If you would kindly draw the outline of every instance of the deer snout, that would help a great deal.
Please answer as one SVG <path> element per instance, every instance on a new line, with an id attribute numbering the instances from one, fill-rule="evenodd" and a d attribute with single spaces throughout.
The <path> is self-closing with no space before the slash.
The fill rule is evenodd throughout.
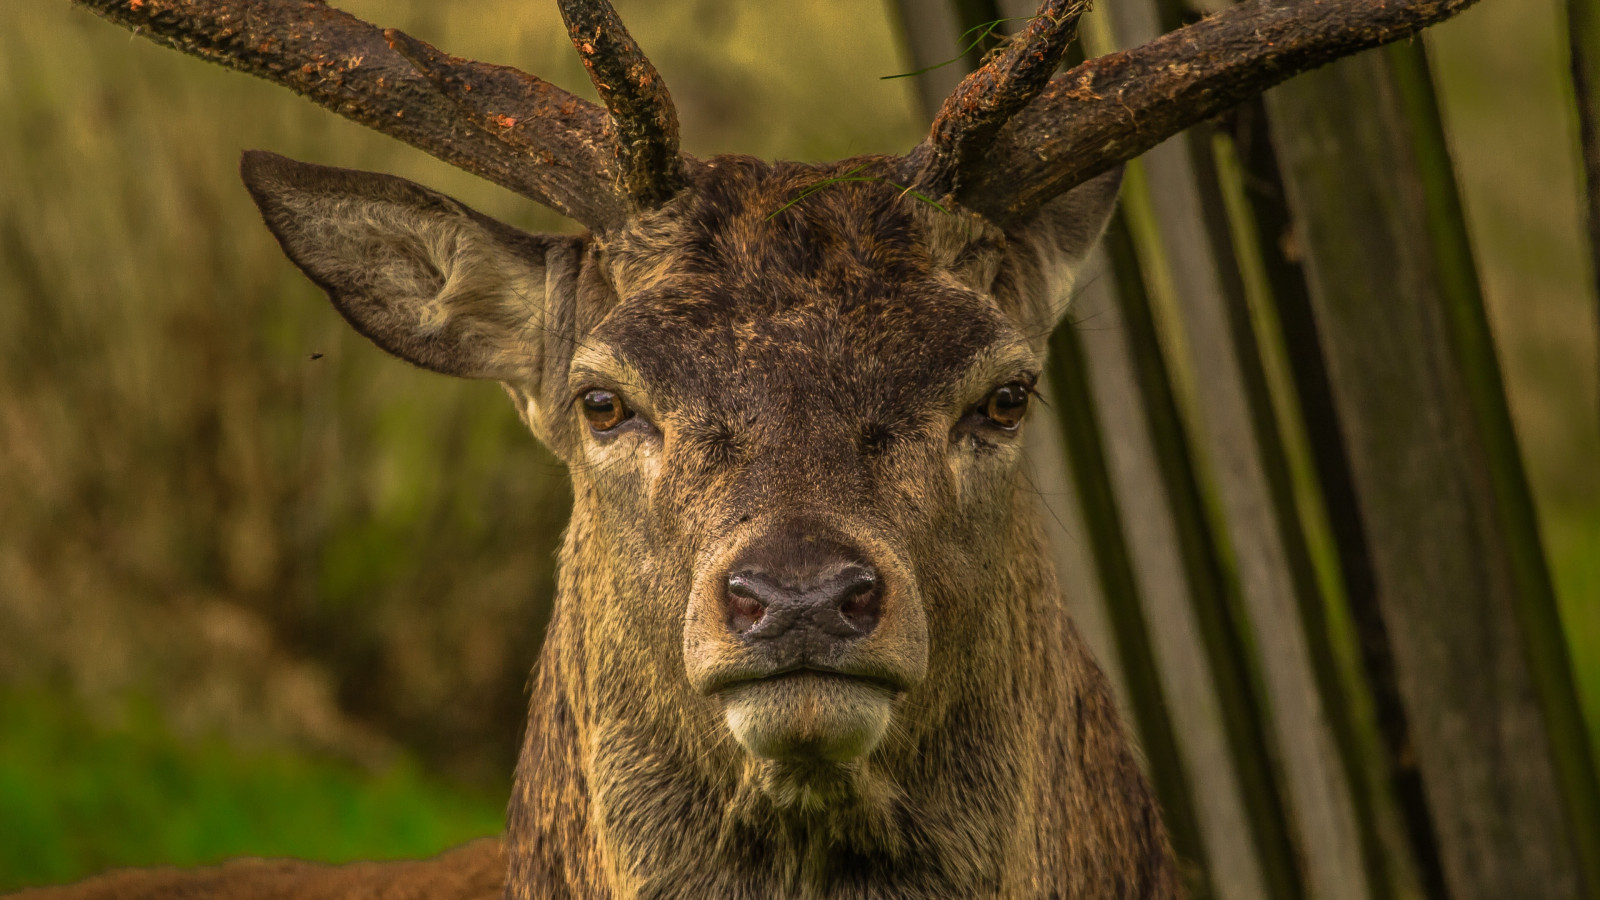
<path id="1" fill-rule="evenodd" d="M 928 653 L 926 623 L 919 590 L 910 568 L 880 535 L 847 522 L 800 517 L 756 522 L 731 537 L 722 551 L 708 558 L 696 579 L 685 621 L 684 658 L 691 686 L 719 703 L 732 735 L 755 757 L 844 761 L 870 752 L 887 729 L 901 695 L 925 678 Z"/>
<path id="2" fill-rule="evenodd" d="M 830 645 L 867 636 L 877 627 L 881 611 L 881 577 L 874 567 L 863 563 L 842 563 L 826 569 L 801 573 L 771 572 L 759 567 L 746 567 L 729 574 L 726 580 L 728 627 L 745 642 L 764 642 L 780 655 L 824 655 Z M 778 648 L 793 645 L 787 652 Z"/>

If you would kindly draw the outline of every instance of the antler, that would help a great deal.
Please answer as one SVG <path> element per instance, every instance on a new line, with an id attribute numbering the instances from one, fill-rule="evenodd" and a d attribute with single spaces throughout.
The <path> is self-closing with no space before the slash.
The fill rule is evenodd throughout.
<path id="1" fill-rule="evenodd" d="M 928 138 L 906 158 L 912 184 L 938 198 L 959 190 L 966 176 L 978 165 L 998 131 L 1045 88 L 1075 38 L 1079 18 L 1090 7 L 1090 0 L 1045 0 L 1023 31 L 1011 37 L 1001 50 L 963 80 L 942 105 Z"/>
<path id="2" fill-rule="evenodd" d="M 1041 95 L 997 131 L 985 157 L 955 184 L 956 199 L 1000 224 L 1018 222 L 1064 191 L 1144 152 L 1166 138 L 1296 75 L 1350 54 L 1409 36 L 1470 6 L 1476 0 L 1250 0 L 1136 48 L 1091 59 L 1051 82 Z M 937 122 L 926 144 L 940 141 L 941 127 Z M 1053 44 L 1041 44 L 1040 54 L 1058 53 Z M 961 132 L 962 125 L 946 123 L 943 130 Z M 1045 0 L 1040 15 L 1059 4 Z M 948 102 L 939 119 L 952 110 Z"/>
<path id="3" fill-rule="evenodd" d="M 538 201 L 598 231 L 614 230 L 631 214 L 630 195 L 618 191 L 618 185 L 631 182 L 618 164 L 619 152 L 607 112 L 536 77 L 513 69 L 450 57 L 395 30 L 385 31 L 316 0 L 73 0 L 91 11 L 167 46 L 278 83 L 346 117 L 404 141 L 450 163 Z"/>
<path id="4" fill-rule="evenodd" d="M 685 184 L 684 163 L 679 151 L 678 123 L 675 108 L 659 74 L 627 31 L 608 0 L 559 0 L 558 4 L 572 40 L 603 102 L 611 113 L 626 193 L 638 208 L 656 208 L 671 199 Z"/>

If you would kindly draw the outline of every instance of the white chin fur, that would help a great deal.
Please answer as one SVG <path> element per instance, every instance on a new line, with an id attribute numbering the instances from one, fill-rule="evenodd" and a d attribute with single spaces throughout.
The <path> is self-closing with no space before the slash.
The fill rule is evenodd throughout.
<path id="1" fill-rule="evenodd" d="M 843 763 L 864 756 L 879 744 L 892 716 L 893 697 L 888 691 L 868 683 L 829 675 L 801 672 L 730 688 L 724 700 L 724 718 L 733 736 L 751 754 L 759 758 L 796 761 L 809 760 Z"/>

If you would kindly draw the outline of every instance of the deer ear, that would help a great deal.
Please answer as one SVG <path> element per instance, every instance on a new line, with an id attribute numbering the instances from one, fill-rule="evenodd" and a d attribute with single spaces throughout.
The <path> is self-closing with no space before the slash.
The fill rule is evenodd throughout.
<path id="1" fill-rule="evenodd" d="M 546 256 L 551 244 L 572 239 L 536 237 L 478 214 L 452 199 L 401 178 L 303 163 L 263 151 L 246 151 L 241 164 L 242 178 L 288 257 L 324 290 L 353 327 L 387 352 L 426 369 L 457 376 L 523 382 L 537 374 L 547 298 Z"/>
<path id="2" fill-rule="evenodd" d="M 993 289 L 996 297 L 1016 319 L 1018 325 L 1042 344 L 1064 316 L 1070 299 L 1092 251 L 1105 230 L 1114 211 L 1122 176 L 1121 165 L 1080 185 L 1048 202 L 1020 227 L 1008 229 L 1007 250 Z"/>

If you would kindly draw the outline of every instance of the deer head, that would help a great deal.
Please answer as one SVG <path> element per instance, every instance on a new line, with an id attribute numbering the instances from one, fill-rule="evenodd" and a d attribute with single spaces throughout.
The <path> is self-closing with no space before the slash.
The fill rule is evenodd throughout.
<path id="1" fill-rule="evenodd" d="M 570 609 L 603 678 L 627 696 L 653 699 L 664 718 L 690 718 L 697 738 L 723 727 L 753 758 L 798 762 L 809 779 L 819 758 L 842 763 L 867 755 L 891 725 L 894 707 L 934 673 L 933 684 L 959 677 L 978 621 L 1008 618 L 994 597 L 1024 590 L 1007 581 L 1019 539 L 1031 553 L 1032 534 L 1015 535 L 1023 419 L 1071 279 L 1110 215 L 1118 181 L 1115 171 L 1065 194 L 1032 215 L 1029 228 L 1011 237 L 977 215 L 910 195 L 896 183 L 900 160 L 856 159 L 819 167 L 722 157 L 695 166 L 667 201 L 606 234 L 535 238 L 483 217 L 447 198 L 393 177 L 330 169 L 253 151 L 243 161 L 244 178 L 288 256 L 321 286 L 355 328 L 395 356 L 436 372 L 502 382 L 530 428 L 570 465 L 576 501 L 566 570 L 582 584 Z"/>
<path id="2" fill-rule="evenodd" d="M 1016 525 L 1022 421 L 1073 276 L 1110 215 L 1118 180 L 1115 170 L 1012 218 L 1009 231 L 964 207 L 954 195 L 996 130 L 1042 86 L 1066 48 L 1083 3 L 1047 3 L 1021 39 L 953 95 L 927 143 L 908 158 L 859 158 L 817 167 L 728 157 L 694 162 L 677 151 L 675 112 L 657 76 L 607 5 L 571 3 L 561 9 L 612 115 L 604 137 L 617 149 L 607 211 L 584 238 L 532 237 L 476 214 L 452 200 L 396 178 L 310 166 L 256 151 L 245 155 L 243 177 L 289 257 L 323 288 L 356 329 L 399 358 L 445 374 L 502 381 L 528 425 L 570 465 L 577 500 L 567 568 L 580 582 L 567 609 L 595 666 L 593 691 L 650 700 L 661 724 L 677 720 L 699 741 L 724 733 L 759 765 L 765 784 L 790 799 L 840 787 L 829 780 L 877 747 L 903 705 L 938 710 L 941 685 L 961 679 L 975 634 L 1014 626 L 1003 598 L 1028 592 L 1010 559 L 1033 551 L 1034 534 Z M 481 104 L 472 64 L 450 60 L 411 38 L 390 31 L 386 39 L 433 84 Z"/>
<path id="3" fill-rule="evenodd" d="M 1407 34 L 1471 2 L 1246 3 L 1136 50 L 1092 60 L 1051 82 L 1087 0 L 1046 0 L 1024 29 L 947 99 L 926 140 L 904 157 L 863 157 L 822 165 L 684 156 L 667 90 L 605 0 L 559 0 L 563 16 L 606 107 L 604 111 L 517 70 L 449 57 L 419 41 L 303 0 L 83 0 L 99 12 L 193 53 L 264 75 L 576 218 L 591 230 L 580 236 L 529 236 L 409 181 L 246 153 L 242 173 L 274 236 L 356 329 L 393 355 L 443 374 L 500 381 L 528 426 L 570 465 L 575 498 L 554 622 L 541 662 L 511 822 L 513 896 L 565 896 L 570 884 L 610 885 L 604 894 L 770 896 L 775 884 L 838 883 L 865 859 L 901 865 L 904 895 L 1021 895 L 1048 872 L 1074 872 L 1059 895 L 1102 896 L 1116 884 L 1160 894 L 1174 882 L 1153 804 L 1119 731 L 1102 681 L 1066 622 L 1029 494 L 1018 477 L 1021 441 L 1048 337 L 1114 204 L 1121 163 L 1171 134 L 1309 66 Z M 765 888 L 729 888 L 739 865 L 769 873 Z M 928 863 L 909 862 L 933 846 L 950 852 Z"/>

